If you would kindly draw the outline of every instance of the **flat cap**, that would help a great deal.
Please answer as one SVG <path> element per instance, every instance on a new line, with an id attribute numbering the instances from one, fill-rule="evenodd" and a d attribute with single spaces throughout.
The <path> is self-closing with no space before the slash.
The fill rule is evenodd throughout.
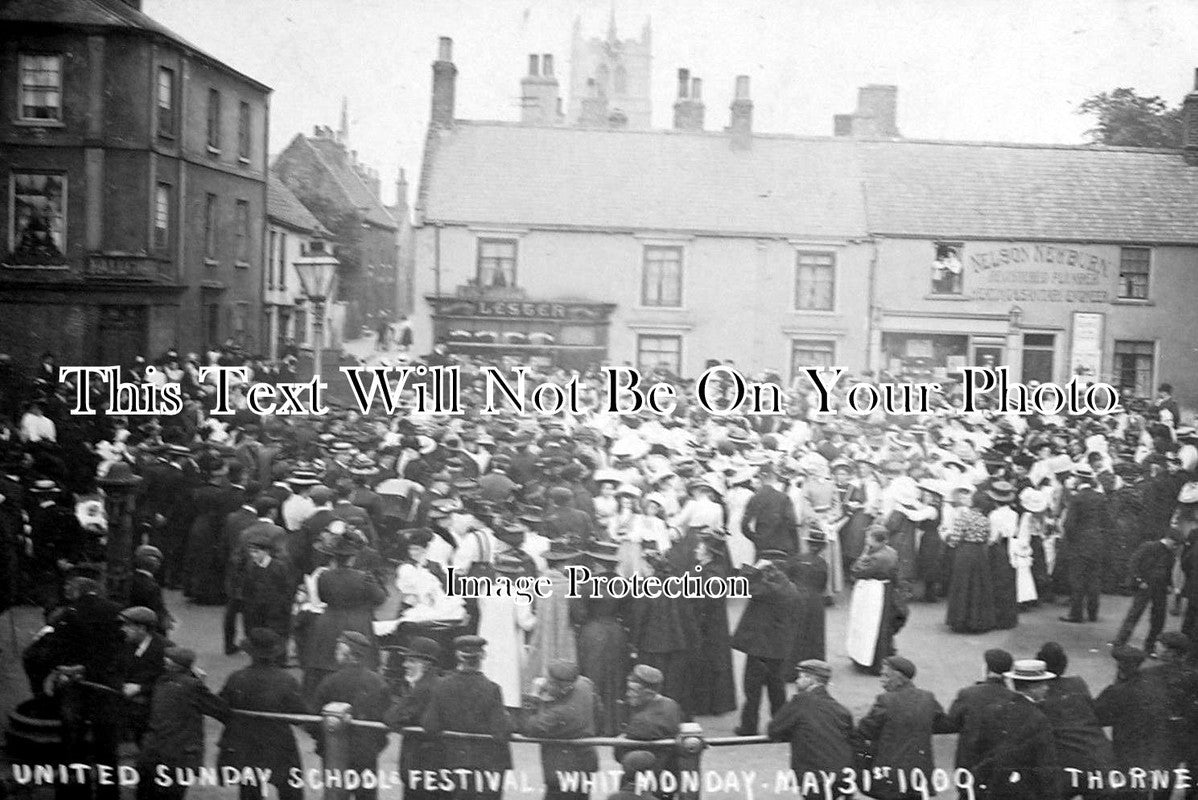
<path id="1" fill-rule="evenodd" d="M 832 676 L 832 671 L 830 665 L 825 661 L 817 659 L 808 659 L 801 662 L 797 665 L 798 672 L 811 674 L 826 680 L 830 680 Z"/>
<path id="2" fill-rule="evenodd" d="M 571 683 L 577 680 L 580 674 L 579 666 L 574 662 L 563 660 L 555 660 L 547 666 L 547 675 L 553 680 L 565 683 Z"/>
<path id="3" fill-rule="evenodd" d="M 453 641 L 455 651 L 460 653 L 477 654 L 481 654 L 482 650 L 487 644 L 487 640 L 480 636 L 475 635 L 457 636 Z"/>
<path id="4" fill-rule="evenodd" d="M 165 650 L 164 654 L 166 659 L 185 669 L 191 669 L 196 660 L 196 653 L 191 649 L 180 647 L 170 647 Z"/>
<path id="5" fill-rule="evenodd" d="M 885 658 L 883 663 L 887 665 L 892 669 L 910 679 L 914 679 L 916 672 L 916 668 L 913 662 L 902 656 L 895 655 Z"/>
<path id="6" fill-rule="evenodd" d="M 1112 649 L 1112 657 L 1121 665 L 1135 667 L 1139 666 L 1147 657 L 1144 651 L 1135 647 L 1126 645 L 1122 645 Z"/>
<path id="7" fill-rule="evenodd" d="M 1178 652 L 1187 653 L 1190 651 L 1192 644 L 1189 637 L 1179 631 L 1170 631 L 1160 635 L 1158 639 L 1158 643 Z"/>
<path id="8" fill-rule="evenodd" d="M 148 626 L 156 626 L 159 622 L 158 614 L 148 607 L 140 606 L 135 606 L 125 609 L 120 612 L 120 616 L 123 621 Z"/>
<path id="9" fill-rule="evenodd" d="M 358 652 L 364 653 L 370 651 L 373 647 L 370 641 L 365 635 L 358 631 L 343 631 L 337 639 L 338 643 L 343 643 L 349 646 Z"/>
<path id="10" fill-rule="evenodd" d="M 661 686 L 664 681 L 664 675 L 659 669 L 645 664 L 637 664 L 632 670 L 629 676 L 629 679 L 646 686 L 655 687 Z"/>

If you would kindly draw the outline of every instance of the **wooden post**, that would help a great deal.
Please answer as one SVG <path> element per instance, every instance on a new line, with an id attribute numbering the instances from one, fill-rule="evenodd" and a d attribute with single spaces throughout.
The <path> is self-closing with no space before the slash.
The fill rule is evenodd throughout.
<path id="1" fill-rule="evenodd" d="M 322 727 L 324 739 L 323 754 L 323 766 L 325 770 L 333 771 L 343 775 L 349 766 L 349 741 L 352 717 L 350 703 L 332 702 L 322 708 Z M 336 783 L 331 786 L 326 781 L 324 796 L 325 800 L 345 800 L 349 794 L 341 783 Z"/>
<path id="2" fill-rule="evenodd" d="M 675 746 L 679 790 L 676 796 L 678 800 L 699 800 L 701 793 L 702 776 L 701 765 L 701 753 L 706 747 L 703 730 L 697 722 L 681 724 Z"/>

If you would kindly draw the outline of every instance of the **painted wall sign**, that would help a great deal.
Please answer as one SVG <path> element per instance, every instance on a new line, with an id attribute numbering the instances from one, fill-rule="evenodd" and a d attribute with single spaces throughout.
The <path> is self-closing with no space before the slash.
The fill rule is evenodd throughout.
<path id="1" fill-rule="evenodd" d="M 564 320 L 606 322 L 615 306 L 611 304 L 545 301 L 476 300 L 468 299 L 427 297 L 435 317 L 475 317 L 550 320 Z"/>
<path id="2" fill-rule="evenodd" d="M 980 243 L 965 245 L 965 294 L 978 299 L 1019 302 L 1100 303 L 1109 301 L 1113 271 L 1117 268 L 1104 250 L 1067 245 L 1043 244 L 1007 244 Z"/>

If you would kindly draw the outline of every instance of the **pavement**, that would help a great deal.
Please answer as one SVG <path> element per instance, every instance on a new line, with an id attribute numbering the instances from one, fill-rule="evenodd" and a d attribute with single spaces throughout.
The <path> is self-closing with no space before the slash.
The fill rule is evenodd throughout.
<path id="1" fill-rule="evenodd" d="M 1083 677 L 1095 694 L 1112 682 L 1116 668 L 1105 643 L 1112 637 L 1129 603 L 1129 597 L 1105 596 L 1099 623 L 1077 625 L 1060 622 L 1061 606 L 1042 606 L 1021 614 L 1018 628 L 975 636 L 952 634 L 944 624 L 945 604 L 912 603 L 910 620 L 897 639 L 898 650 L 918 666 L 917 685 L 934 692 L 946 709 L 959 689 L 982 678 L 984 650 L 995 647 L 1007 649 L 1017 657 L 1031 657 L 1045 641 L 1059 641 L 1070 657 L 1069 673 Z M 224 656 L 221 632 L 222 608 L 191 605 L 177 592 L 166 592 L 168 606 L 180 622 L 173 639 L 196 650 L 209 687 L 218 692 L 228 675 L 249 663 L 245 656 Z M 710 748 L 703 753 L 702 770 L 722 774 L 750 770 L 757 773 L 751 793 L 724 784 L 721 791 L 705 793 L 705 797 L 764 798 L 778 796 L 774 790 L 775 771 L 788 767 L 788 750 L 785 745 L 768 744 Z M 848 597 L 841 595 L 836 605 L 827 609 L 827 656 L 835 671 L 830 692 L 860 720 L 881 690 L 880 679 L 855 672 L 845 654 L 844 639 Z M 42 624 L 39 609 L 21 607 L 0 615 L 0 710 L 4 715 L 29 694 L 17 655 Z M 539 787 L 540 772 L 539 755 L 536 745 L 514 745 L 515 769 L 524 773 L 529 784 Z M 731 736 L 737 721 L 737 714 L 697 719 L 706 736 Z M 955 736 L 935 737 L 936 766 L 951 770 Z M 319 766 L 309 735 L 298 733 L 306 769 Z M 380 759 L 381 768 L 396 769 L 398 740 L 394 737 Z M 232 789 L 194 788 L 188 795 L 193 798 L 232 797 Z M 208 719 L 208 763 L 213 763 L 220 724 Z M 540 788 L 530 791 L 508 791 L 507 798 L 540 798 Z M 601 769 L 616 768 L 608 749 L 601 748 Z M 1138 645 L 1147 623 L 1144 619 L 1132 643 Z M 1177 629 L 1180 619 L 1169 616 L 1167 629 Z M 399 798 L 399 790 L 382 792 L 383 797 Z M 606 795 L 596 790 L 595 799 Z M 941 793 L 946 799 L 956 792 Z"/>

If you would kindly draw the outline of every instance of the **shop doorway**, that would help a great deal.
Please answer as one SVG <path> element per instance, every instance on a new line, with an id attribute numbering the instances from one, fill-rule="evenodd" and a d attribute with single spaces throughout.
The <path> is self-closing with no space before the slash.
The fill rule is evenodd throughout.
<path id="1" fill-rule="evenodd" d="M 981 337 L 974 337 L 972 344 L 972 366 L 995 368 L 1005 365 L 1005 342 L 1001 340 L 991 340 Z"/>

